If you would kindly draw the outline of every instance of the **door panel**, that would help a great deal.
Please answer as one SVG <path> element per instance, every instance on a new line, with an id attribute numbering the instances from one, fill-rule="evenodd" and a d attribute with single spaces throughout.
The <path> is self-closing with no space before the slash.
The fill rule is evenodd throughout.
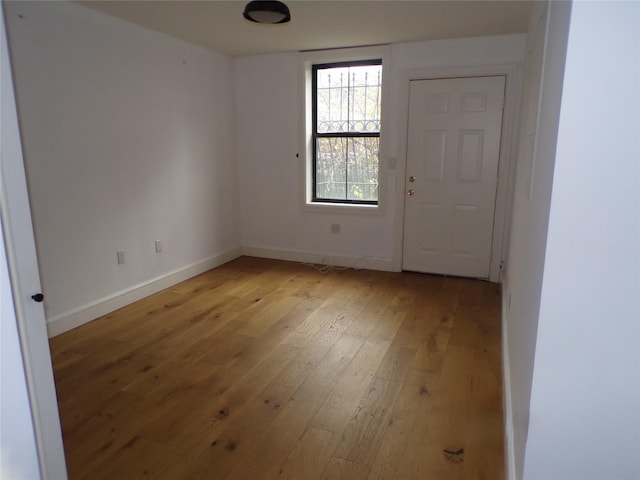
<path id="1" fill-rule="evenodd" d="M 409 128 L 407 144 L 407 173 L 404 229 L 403 268 L 407 270 L 484 278 L 489 278 L 493 224 L 501 131 L 505 76 L 411 81 L 410 88 Z"/>
<path id="2" fill-rule="evenodd" d="M 423 150 L 425 154 L 424 170 L 423 179 L 430 181 L 438 181 L 440 182 L 444 180 L 444 173 L 446 145 L 446 131 L 442 130 L 425 130 L 423 138 Z"/>
<path id="3" fill-rule="evenodd" d="M 459 133 L 459 144 L 458 149 L 460 153 L 458 157 L 458 167 L 457 178 L 459 182 L 465 181 L 470 182 L 478 182 L 481 178 L 483 159 L 484 131 L 480 130 L 466 130 Z"/>

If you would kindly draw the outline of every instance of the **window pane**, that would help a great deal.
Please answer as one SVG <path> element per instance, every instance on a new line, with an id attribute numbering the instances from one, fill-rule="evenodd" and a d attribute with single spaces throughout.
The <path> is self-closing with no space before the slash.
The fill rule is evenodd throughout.
<path id="1" fill-rule="evenodd" d="M 348 138 L 347 177 L 347 199 L 359 201 L 378 201 L 379 138 L 375 137 Z"/>
<path id="2" fill-rule="evenodd" d="M 340 137 L 326 138 L 317 138 L 316 185 L 316 198 L 327 200 L 378 201 L 379 148 L 379 137 Z"/>
<path id="3" fill-rule="evenodd" d="M 346 193 L 346 152 L 347 138 L 317 138 L 316 179 L 316 197 L 320 199 L 331 199 L 344 200 L 347 198 Z"/>
<path id="4" fill-rule="evenodd" d="M 348 108 L 349 104 L 348 94 L 349 68 L 346 67 L 342 68 L 320 69 L 317 72 L 317 132 L 322 133 L 347 131 Z"/>
<path id="5" fill-rule="evenodd" d="M 350 98 L 351 100 L 349 131 L 356 132 L 376 132 L 380 131 L 380 91 L 381 69 L 380 65 L 352 67 L 351 72 Z"/>
<path id="6" fill-rule="evenodd" d="M 316 131 L 320 133 L 343 132 L 378 132 L 380 128 L 381 65 L 366 65 L 362 66 L 319 68 L 317 72 L 317 120 Z"/>

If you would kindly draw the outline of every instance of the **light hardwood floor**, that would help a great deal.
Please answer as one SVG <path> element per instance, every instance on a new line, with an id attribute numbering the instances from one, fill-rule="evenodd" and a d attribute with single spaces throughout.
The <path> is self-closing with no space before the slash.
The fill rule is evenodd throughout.
<path id="1" fill-rule="evenodd" d="M 70 479 L 212 479 L 371 480 L 448 479 L 499 480 L 504 478 L 499 287 L 483 281 L 416 274 L 345 270 L 322 273 L 301 264 L 243 257 L 50 340 Z"/>

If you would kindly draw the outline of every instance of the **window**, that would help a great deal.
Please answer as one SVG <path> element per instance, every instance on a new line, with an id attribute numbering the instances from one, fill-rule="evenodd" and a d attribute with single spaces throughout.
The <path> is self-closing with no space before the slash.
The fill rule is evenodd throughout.
<path id="1" fill-rule="evenodd" d="M 381 104 L 382 59 L 361 61 L 320 64 L 312 65 L 312 146 L 313 150 L 312 181 L 312 202 L 378 205 L 379 188 Z"/>

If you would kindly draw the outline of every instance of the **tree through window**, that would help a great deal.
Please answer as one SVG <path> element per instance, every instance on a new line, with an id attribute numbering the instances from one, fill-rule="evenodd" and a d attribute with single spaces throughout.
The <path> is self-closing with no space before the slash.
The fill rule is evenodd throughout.
<path id="1" fill-rule="evenodd" d="M 312 87 L 313 103 L 313 201 L 320 202 L 378 204 L 379 155 L 382 60 L 369 60 L 363 61 L 313 65 L 313 83 Z"/>

